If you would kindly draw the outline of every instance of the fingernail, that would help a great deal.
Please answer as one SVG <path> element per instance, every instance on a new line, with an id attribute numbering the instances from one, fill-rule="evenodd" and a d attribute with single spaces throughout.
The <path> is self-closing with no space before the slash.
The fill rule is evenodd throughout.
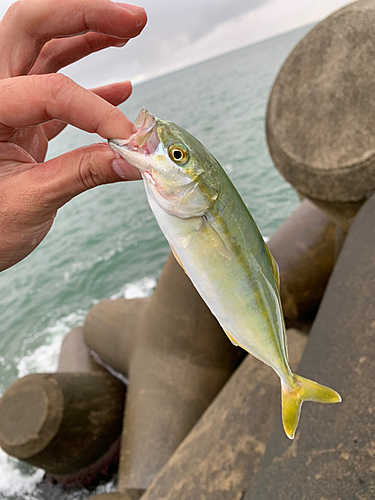
<path id="1" fill-rule="evenodd" d="M 139 27 L 145 24 L 145 23 L 147 19 L 147 15 L 143 7 L 129 4 L 116 3 L 118 5 L 124 9 L 125 9 L 137 18 L 135 23 L 135 27 Z"/>
<path id="2" fill-rule="evenodd" d="M 132 13 L 133 14 L 137 14 L 144 10 L 144 8 L 140 6 L 129 4 L 118 3 L 118 5 L 126 9 Z"/>
<path id="3" fill-rule="evenodd" d="M 113 46 L 118 47 L 122 47 L 130 40 L 128 39 L 119 39 L 118 41 L 114 42 Z"/>
<path id="4" fill-rule="evenodd" d="M 144 19 L 141 17 L 139 17 L 136 22 L 135 25 L 136 29 L 137 28 L 141 26 L 144 25 Z"/>

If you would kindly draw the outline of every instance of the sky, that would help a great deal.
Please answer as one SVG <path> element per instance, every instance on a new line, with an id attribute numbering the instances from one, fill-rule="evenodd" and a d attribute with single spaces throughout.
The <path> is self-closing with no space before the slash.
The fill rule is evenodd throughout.
<path id="1" fill-rule="evenodd" d="M 141 35 L 127 44 L 124 48 L 111 48 L 94 54 L 62 71 L 84 87 L 89 87 L 129 79 L 134 83 L 146 80 L 251 44 L 320 20 L 336 10 L 351 2 L 347 0 L 140 0 L 135 3 L 143 6 L 148 14 L 148 23 Z M 8 0 L 0 0 L 0 15 L 2 16 L 12 2 Z"/>

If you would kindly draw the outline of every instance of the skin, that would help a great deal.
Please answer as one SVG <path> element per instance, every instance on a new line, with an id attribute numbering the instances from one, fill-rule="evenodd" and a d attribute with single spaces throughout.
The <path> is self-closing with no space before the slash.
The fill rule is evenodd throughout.
<path id="1" fill-rule="evenodd" d="M 241 347 L 274 369 L 280 378 L 282 391 L 282 415 L 284 428 L 288 437 L 293 439 L 298 423 L 302 402 L 306 400 L 327 403 L 339 402 L 341 398 L 336 391 L 292 373 L 288 363 L 283 315 L 279 292 L 279 278 L 277 265 L 269 251 L 255 223 L 231 181 L 214 157 L 190 134 L 176 125 L 153 117 L 144 109 L 135 123 L 139 128 L 133 137 L 126 141 L 109 141 L 113 148 L 141 170 L 149 203 L 162 231 L 166 237 L 176 258 L 232 342 Z"/>
<path id="2" fill-rule="evenodd" d="M 106 143 L 95 144 L 69 152 L 44 163 L 49 140 L 57 135 L 69 124 L 107 139 L 114 136 L 129 137 L 135 129 L 127 117 L 115 107 L 130 96 L 132 89 L 130 82 L 121 82 L 90 90 L 85 89 L 56 71 L 92 53 L 110 46 L 124 46 L 130 38 L 138 36 L 146 24 L 147 18 L 145 11 L 140 7 L 103 0 L 24 0 L 13 3 L 0 23 L 0 116 L 0 246 L 0 270 L 4 270 L 26 257 L 45 237 L 52 225 L 57 210 L 76 195 L 101 184 L 141 178 L 138 170 L 122 159 Z"/>

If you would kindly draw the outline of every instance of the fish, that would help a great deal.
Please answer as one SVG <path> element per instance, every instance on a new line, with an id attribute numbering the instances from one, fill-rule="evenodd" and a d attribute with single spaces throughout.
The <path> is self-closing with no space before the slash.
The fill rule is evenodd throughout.
<path id="1" fill-rule="evenodd" d="M 110 139 L 109 144 L 117 153 L 140 171 L 150 207 L 176 258 L 232 343 L 242 348 L 272 368 L 281 380 L 281 412 L 284 431 L 290 439 L 294 438 L 300 416 L 302 401 L 311 401 L 323 403 L 336 403 L 341 401 L 341 397 L 335 390 L 293 373 L 288 362 L 285 326 L 280 296 L 280 282 L 278 266 L 246 206 L 223 168 L 207 149 L 192 135 L 176 124 L 158 118 L 142 108 L 135 122 L 135 133 L 127 139 Z"/>

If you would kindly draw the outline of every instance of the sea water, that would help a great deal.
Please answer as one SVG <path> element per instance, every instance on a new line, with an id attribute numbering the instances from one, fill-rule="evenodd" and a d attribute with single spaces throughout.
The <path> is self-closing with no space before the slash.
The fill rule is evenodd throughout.
<path id="1" fill-rule="evenodd" d="M 128 298 L 149 296 L 154 288 L 169 251 L 168 246 L 148 206 L 142 182 L 127 182 L 98 187 L 77 197 L 60 210 L 49 234 L 38 248 L 22 262 L 0 274 L 0 395 L 16 379 L 32 372 L 49 372 L 55 370 L 62 339 L 73 327 L 81 325 L 89 308 L 104 298 Z M 240 193 L 264 236 L 268 238 L 299 203 L 295 192 L 281 177 L 273 165 L 266 146 L 265 129 L 265 111 L 272 84 L 282 63 L 292 48 L 309 30 L 305 27 L 289 33 L 135 86 L 132 98 L 120 108 L 133 120 L 143 106 L 160 118 L 176 122 L 198 138 L 222 164 Z M 83 490 L 64 493 L 56 486 L 47 491 L 38 485 L 43 476 L 43 471 L 35 469 L 6 456 L 0 449 L 0 499 L 36 499 L 53 498 L 79 500 L 101 492 L 114 490 L 114 481 L 100 486 L 94 491 Z M 51 143 L 48 159 L 77 147 L 97 141 L 97 137 L 69 127 Z"/>

